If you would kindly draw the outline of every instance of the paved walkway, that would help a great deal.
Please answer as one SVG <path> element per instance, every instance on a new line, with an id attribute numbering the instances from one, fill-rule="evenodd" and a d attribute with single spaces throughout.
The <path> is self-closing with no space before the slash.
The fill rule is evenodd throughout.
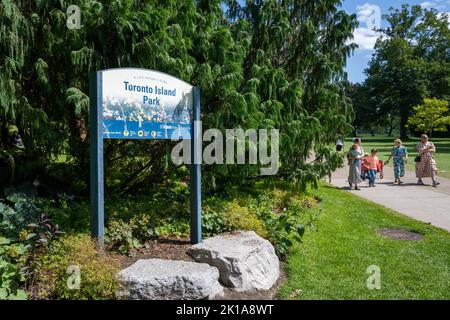
<path id="1" fill-rule="evenodd" d="M 393 170 L 391 166 L 385 166 L 384 179 L 380 180 L 377 174 L 377 184 L 375 188 L 369 188 L 367 181 L 361 184 L 361 191 L 351 190 L 347 181 L 348 171 L 348 165 L 334 173 L 331 180 L 331 184 L 335 186 L 349 191 L 357 195 L 382 205 L 410 217 L 446 230 L 450 232 L 450 179 L 440 178 L 438 180 L 441 184 L 436 188 L 431 187 L 431 179 L 427 178 L 423 179 L 425 184 L 424 186 L 420 186 L 416 185 L 417 180 L 413 172 L 407 172 L 403 180 L 405 184 L 399 185 L 394 185 L 394 181 Z"/>

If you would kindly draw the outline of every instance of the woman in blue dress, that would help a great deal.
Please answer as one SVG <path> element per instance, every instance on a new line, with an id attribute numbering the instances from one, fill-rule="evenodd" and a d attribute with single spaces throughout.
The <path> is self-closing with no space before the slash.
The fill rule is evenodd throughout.
<path id="1" fill-rule="evenodd" d="M 398 139 L 394 141 L 395 145 L 392 149 L 391 154 L 385 164 L 387 164 L 391 158 L 393 159 L 394 173 L 395 179 L 395 183 L 401 184 L 402 183 L 401 179 L 405 174 L 405 164 L 407 161 L 408 157 L 407 148 L 402 145 L 402 140 Z"/>

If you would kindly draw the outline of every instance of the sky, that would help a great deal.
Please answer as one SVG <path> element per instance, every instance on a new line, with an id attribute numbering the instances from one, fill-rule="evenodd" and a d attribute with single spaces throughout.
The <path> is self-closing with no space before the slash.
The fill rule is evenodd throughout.
<path id="1" fill-rule="evenodd" d="M 445 12 L 450 13 L 450 0 L 363 0 L 344 0 L 342 8 L 349 13 L 356 13 L 360 24 L 358 28 L 354 31 L 354 42 L 358 44 L 359 48 L 354 52 L 353 56 L 349 58 L 346 69 L 350 82 L 363 82 L 365 78 L 364 71 L 371 57 L 374 52 L 373 47 L 378 36 L 377 33 L 372 30 L 374 25 L 381 23 L 381 27 L 387 27 L 387 22 L 383 19 L 378 19 L 379 13 L 382 15 L 388 13 L 390 7 L 401 8 L 401 4 L 420 5 L 424 8 L 433 8 L 441 12 Z"/>

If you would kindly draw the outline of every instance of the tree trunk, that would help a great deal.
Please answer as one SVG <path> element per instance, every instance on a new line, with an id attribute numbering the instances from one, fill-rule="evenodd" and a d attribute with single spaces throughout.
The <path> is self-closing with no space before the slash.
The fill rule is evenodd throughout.
<path id="1" fill-rule="evenodd" d="M 408 138 L 406 125 L 407 125 L 408 116 L 407 112 L 403 111 L 400 116 L 400 139 L 404 140 Z"/>
<path id="2" fill-rule="evenodd" d="M 392 137 L 393 131 L 394 127 L 393 129 L 393 126 L 389 126 L 388 136 L 391 137 Z"/>
<path id="3" fill-rule="evenodd" d="M 393 129 L 394 130 L 396 126 L 394 122 L 395 120 L 396 119 L 392 116 L 390 116 L 389 119 L 389 123 L 388 136 L 392 137 L 393 133 Z"/>

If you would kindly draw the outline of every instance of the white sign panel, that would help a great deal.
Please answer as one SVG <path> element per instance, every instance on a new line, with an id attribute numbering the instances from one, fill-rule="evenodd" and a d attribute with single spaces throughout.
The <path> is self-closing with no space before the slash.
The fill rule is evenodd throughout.
<path id="1" fill-rule="evenodd" d="M 173 133 L 180 138 L 190 138 L 192 129 L 193 95 L 192 91 L 193 86 L 179 79 L 164 73 L 150 70 L 133 68 L 125 68 L 121 69 L 111 69 L 102 71 L 102 88 L 103 128 L 103 137 L 113 139 L 171 139 Z"/>

